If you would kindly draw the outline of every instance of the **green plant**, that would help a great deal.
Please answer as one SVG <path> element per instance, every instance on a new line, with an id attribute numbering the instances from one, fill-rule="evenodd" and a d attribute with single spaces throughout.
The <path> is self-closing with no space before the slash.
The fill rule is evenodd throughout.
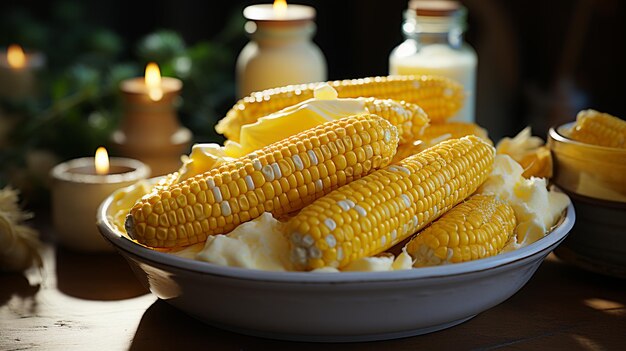
<path id="1" fill-rule="evenodd" d="M 118 86 L 123 79 L 142 75 L 146 62 L 155 61 L 161 66 L 162 75 L 180 78 L 184 84 L 178 111 L 182 124 L 191 129 L 197 141 L 222 141 L 221 137 L 215 133 L 212 127 L 234 101 L 234 65 L 236 52 L 243 37 L 243 19 L 240 11 L 233 15 L 227 26 L 211 40 L 188 45 L 175 30 L 158 30 L 147 35 L 131 48 L 118 33 L 105 28 L 97 27 L 87 20 L 81 4 L 77 2 L 59 2 L 48 21 L 40 21 L 19 10 L 0 15 L 1 44 L 7 45 L 16 41 L 28 48 L 35 48 L 43 53 L 47 60 L 46 68 L 38 73 L 38 95 L 17 101 L 0 98 L 0 124 L 10 124 L 11 131 L 0 144 L 0 188 L 10 183 L 21 189 L 25 197 L 36 203 L 42 203 L 40 194 L 46 195 L 47 174 L 45 167 L 36 167 L 32 164 L 53 164 L 57 161 L 92 155 L 98 145 L 108 145 L 111 134 L 118 125 L 122 109 Z"/>

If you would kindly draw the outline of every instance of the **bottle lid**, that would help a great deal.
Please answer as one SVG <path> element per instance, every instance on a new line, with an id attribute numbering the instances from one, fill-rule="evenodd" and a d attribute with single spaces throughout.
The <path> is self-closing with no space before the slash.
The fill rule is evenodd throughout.
<path id="1" fill-rule="evenodd" d="M 409 10 L 414 11 L 416 15 L 421 16 L 449 16 L 454 14 L 463 7 L 461 5 L 458 1 L 440 0 L 410 0 L 408 6 Z"/>

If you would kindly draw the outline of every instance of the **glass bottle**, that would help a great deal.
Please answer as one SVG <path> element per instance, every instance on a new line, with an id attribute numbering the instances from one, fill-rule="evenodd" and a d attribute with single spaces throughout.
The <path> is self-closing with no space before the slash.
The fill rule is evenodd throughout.
<path id="1" fill-rule="evenodd" d="M 247 9 L 260 7 L 263 5 L 254 5 L 244 10 L 244 16 L 250 20 L 245 28 L 252 40 L 242 50 L 237 60 L 237 92 L 239 97 L 246 96 L 253 92 L 271 88 L 294 84 L 315 82 L 327 80 L 327 70 L 325 58 L 317 45 L 311 40 L 315 33 L 316 28 L 313 20 L 315 13 L 313 9 L 302 5 L 289 5 L 287 16 L 283 18 L 278 17 L 267 19 L 257 15 Z"/>
<path id="2" fill-rule="evenodd" d="M 462 84 L 466 93 L 466 97 L 463 107 L 452 119 L 457 121 L 474 122 L 477 55 L 473 48 L 463 41 L 463 35 L 466 25 L 466 9 L 455 1 L 443 1 L 411 0 L 404 16 L 404 22 L 402 28 L 405 41 L 395 48 L 390 55 L 390 75 L 439 75 L 453 79 Z"/>

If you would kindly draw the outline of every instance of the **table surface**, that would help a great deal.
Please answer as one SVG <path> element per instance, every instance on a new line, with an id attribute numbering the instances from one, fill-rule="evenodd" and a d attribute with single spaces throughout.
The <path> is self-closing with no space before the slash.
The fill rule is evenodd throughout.
<path id="1" fill-rule="evenodd" d="M 456 327 L 425 335 L 397 340 L 365 343 L 329 344 L 299 343 L 264 339 L 237 334 L 205 325 L 155 297 L 139 284 L 125 260 L 117 254 L 86 254 L 69 251 L 46 241 L 42 250 L 44 261 L 43 270 L 31 269 L 22 274 L 0 273 L 0 350 L 44 349 L 49 350 L 125 350 L 159 350 L 163 349 L 200 348 L 215 350 L 246 350 L 269 349 L 273 350 L 316 349 L 334 350 L 503 349 L 533 350 L 537 349 L 576 350 L 626 350 L 626 281 L 585 272 L 564 263 L 553 255 L 549 256 L 526 286 L 505 302 Z M 49 237 L 50 231 L 44 226 L 44 238 Z"/>

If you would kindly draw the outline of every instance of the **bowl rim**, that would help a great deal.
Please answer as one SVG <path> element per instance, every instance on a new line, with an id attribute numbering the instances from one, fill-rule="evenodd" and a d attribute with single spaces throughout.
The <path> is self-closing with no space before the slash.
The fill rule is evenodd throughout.
<path id="1" fill-rule="evenodd" d="M 577 122 L 573 121 L 549 128 L 548 135 L 549 139 L 553 139 L 554 141 L 566 144 L 576 145 L 577 147 L 586 148 L 591 151 L 600 152 L 607 153 L 605 152 L 621 154 L 626 154 L 626 150 L 620 148 L 603 146 L 586 143 L 575 140 L 568 137 L 563 133 L 564 128 L 570 128 Z"/>
<path id="2" fill-rule="evenodd" d="M 571 200 L 561 221 L 544 237 L 529 245 L 512 251 L 473 261 L 439 266 L 393 271 L 371 272 L 288 272 L 259 270 L 239 267 L 223 266 L 207 262 L 189 259 L 149 249 L 134 242 L 115 229 L 108 220 L 107 211 L 113 200 L 113 196 L 109 196 L 102 203 L 97 212 L 97 225 L 102 236 L 120 251 L 138 257 L 142 260 L 195 273 L 212 275 L 238 279 L 283 283 L 325 283 L 329 284 L 348 283 L 374 283 L 394 281 L 410 281 L 431 278 L 443 278 L 480 272 L 489 270 L 521 261 L 545 251 L 554 247 L 564 240 L 574 224 L 576 215 Z"/>

